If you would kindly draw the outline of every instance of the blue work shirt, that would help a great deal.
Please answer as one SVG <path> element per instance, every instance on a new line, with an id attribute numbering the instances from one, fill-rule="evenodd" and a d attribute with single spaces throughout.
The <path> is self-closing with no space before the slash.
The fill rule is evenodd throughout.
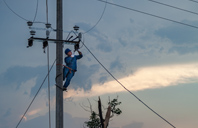
<path id="1" fill-rule="evenodd" d="M 80 59 L 84 56 L 81 54 L 79 55 L 74 55 L 74 57 L 68 57 L 70 56 L 66 57 L 65 56 L 65 60 L 66 66 L 67 66 L 72 69 L 77 71 L 77 59 Z"/>

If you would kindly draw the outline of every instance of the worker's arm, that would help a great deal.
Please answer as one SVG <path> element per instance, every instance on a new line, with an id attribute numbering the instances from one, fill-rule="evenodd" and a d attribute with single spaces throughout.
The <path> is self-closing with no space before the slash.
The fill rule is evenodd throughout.
<path id="1" fill-rule="evenodd" d="M 81 59 L 83 56 L 83 54 L 78 50 L 79 55 L 76 56 L 77 59 Z"/>

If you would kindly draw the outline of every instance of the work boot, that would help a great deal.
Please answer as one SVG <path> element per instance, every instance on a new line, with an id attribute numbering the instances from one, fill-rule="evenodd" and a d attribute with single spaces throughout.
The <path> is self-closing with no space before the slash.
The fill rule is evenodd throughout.
<path id="1" fill-rule="evenodd" d="M 67 91 L 67 88 L 63 87 L 63 91 Z"/>

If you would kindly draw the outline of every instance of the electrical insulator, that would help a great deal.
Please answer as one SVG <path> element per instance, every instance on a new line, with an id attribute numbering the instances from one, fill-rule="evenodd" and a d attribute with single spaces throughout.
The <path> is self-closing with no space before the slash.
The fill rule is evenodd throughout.
<path id="1" fill-rule="evenodd" d="M 75 50 L 73 51 L 77 51 L 79 48 L 79 44 L 75 44 L 74 47 Z"/>
<path id="2" fill-rule="evenodd" d="M 73 27 L 75 31 L 78 31 L 79 29 L 80 28 L 76 25 Z"/>
<path id="3" fill-rule="evenodd" d="M 33 47 L 33 40 L 32 39 L 28 39 L 28 44 L 27 48 L 31 47 L 32 45 Z"/>
<path id="4" fill-rule="evenodd" d="M 48 41 L 44 41 L 43 44 L 43 49 L 47 47 L 48 45 Z"/>
<path id="5" fill-rule="evenodd" d="M 78 36 L 79 41 L 81 41 L 82 37 L 82 33 L 79 33 Z"/>
<path id="6" fill-rule="evenodd" d="M 50 32 L 49 30 L 46 30 L 46 34 L 47 38 L 49 38 Z"/>
<path id="7" fill-rule="evenodd" d="M 46 28 L 51 28 L 51 24 L 48 23 L 44 25 L 46 25 Z"/>
<path id="8" fill-rule="evenodd" d="M 36 31 L 32 30 L 31 29 L 30 33 L 32 36 L 35 35 Z"/>
<path id="9" fill-rule="evenodd" d="M 48 45 L 48 41 L 44 41 L 43 44 L 44 53 L 45 53 L 45 49 Z"/>
<path id="10" fill-rule="evenodd" d="M 33 22 L 29 21 L 28 20 L 27 24 L 30 28 L 33 24 Z"/>

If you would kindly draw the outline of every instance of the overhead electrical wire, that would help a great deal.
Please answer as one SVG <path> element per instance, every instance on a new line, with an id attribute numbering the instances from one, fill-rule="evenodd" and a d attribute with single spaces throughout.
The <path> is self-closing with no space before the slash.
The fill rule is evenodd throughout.
<path id="1" fill-rule="evenodd" d="M 106 10 L 107 3 L 108 4 L 109 4 L 123 8 L 128 9 L 132 11 L 134 11 L 148 15 L 153 16 L 157 18 L 158 18 L 170 21 L 176 23 L 181 24 L 186 26 L 191 27 L 198 29 L 198 26 L 191 25 L 186 23 L 181 22 L 166 18 L 152 14 L 151 14 L 141 11 L 133 9 L 127 7 L 112 3 L 103 0 L 99 0 L 97 1 L 104 2 L 105 2 L 105 6 L 101 15 L 99 19 L 94 26 L 89 29 L 81 34 L 85 34 L 89 32 L 96 27 L 101 20 Z M 198 15 L 198 13 L 196 12 L 190 11 L 186 9 L 184 9 L 174 6 L 166 4 L 153 0 L 148 0 L 148 1 L 152 2 L 166 6 L 177 9 L 183 11 L 197 15 Z M 190 0 L 188 1 L 197 2 L 198 4 L 198 1 Z M 65 33 L 69 33 L 69 31 L 62 31 Z M 57 31 L 57 30 L 53 28 L 52 27 L 53 31 Z"/>
<path id="2" fill-rule="evenodd" d="M 134 9 L 128 7 L 113 3 L 104 1 L 105 0 L 96 0 L 102 2 L 106 2 L 108 4 L 119 7 L 125 9 L 136 12 L 140 13 L 154 17 L 165 20 L 173 22 L 179 24 L 193 28 L 198 29 L 198 26 L 191 25 L 189 24 L 174 20 L 160 16 L 145 12 Z"/>
<path id="3" fill-rule="evenodd" d="M 30 21 L 25 18 L 16 13 L 15 11 L 11 9 L 9 5 L 7 4 L 6 0 L 3 0 L 5 4 L 11 12 L 12 12 L 17 16 L 22 19 L 26 21 Z"/>
<path id="4" fill-rule="evenodd" d="M 192 0 L 188 0 L 196 3 L 198 3 L 198 1 Z"/>
<path id="5" fill-rule="evenodd" d="M 198 15 L 198 13 L 196 12 L 191 11 L 181 8 L 167 4 L 153 0 L 148 0 L 148 1 L 159 4 L 170 7 L 176 9 L 190 13 L 197 15 Z"/>
<path id="6" fill-rule="evenodd" d="M 48 76 L 52 69 L 56 61 L 56 59 L 55 59 L 48 73 L 44 79 L 42 83 L 39 88 L 34 97 L 27 108 L 20 120 L 16 126 L 16 128 L 18 128 L 18 127 L 25 116 L 27 112 L 31 106 L 37 96 L 43 85 Z"/>
<path id="7" fill-rule="evenodd" d="M 39 1 L 37 0 L 36 8 L 35 15 L 33 21 L 34 22 L 35 22 L 37 15 L 38 9 Z"/>
<path id="8" fill-rule="evenodd" d="M 46 20 L 48 24 L 48 0 L 46 0 Z"/>
<path id="9" fill-rule="evenodd" d="M 155 111 L 144 102 L 131 91 L 124 86 L 110 71 L 103 65 L 91 51 L 92 50 L 88 50 L 90 49 L 83 43 L 85 42 L 82 42 L 84 46 L 90 53 L 94 58 L 103 68 L 115 81 L 119 84 L 127 91 L 132 95 L 140 102 L 151 111 L 167 123 L 174 128 L 176 128 L 176 127 L 163 117 Z"/>
<path id="10" fill-rule="evenodd" d="M 31 21 L 23 17 L 17 13 L 7 4 L 6 0 L 3 0 L 3 1 L 9 10 L 14 14 L 21 19 L 25 21 Z M 39 23 L 46 24 L 46 23 L 39 21 L 35 21 L 37 16 L 38 10 L 38 4 L 39 4 L 38 0 L 37 1 L 37 2 L 35 14 L 33 19 L 33 23 Z"/>
<path id="11" fill-rule="evenodd" d="M 99 19 L 96 23 L 95 25 L 85 32 L 82 34 L 85 34 L 89 32 L 96 27 L 101 20 L 105 12 L 107 5 L 107 0 L 105 1 L 105 5 L 102 13 Z"/>
<path id="12" fill-rule="evenodd" d="M 131 10 L 132 11 L 140 12 L 141 13 L 152 16 L 166 20 L 177 23 L 187 26 L 192 27 L 198 29 L 198 26 L 191 25 L 186 23 L 178 22 L 180 21 L 175 21 L 171 19 L 166 18 L 152 14 L 147 13 L 142 11 L 140 11 L 133 9 L 123 6 L 117 4 L 111 3 L 106 0 L 107 1 L 102 0 L 98 0 L 98 1 L 106 3 L 105 4 L 105 6 L 101 15 L 99 19 L 94 26 L 89 29 L 81 34 L 85 34 L 89 32 L 96 27 L 101 20 L 106 10 L 107 3 L 108 4 L 109 4 L 120 7 Z M 174 6 L 166 4 L 153 0 L 147 0 L 151 2 L 152 2 L 166 6 L 177 9 L 183 11 L 197 15 L 198 15 L 198 13 L 196 12 L 191 11 L 184 9 Z M 69 33 L 69 31 L 62 31 L 65 33 Z M 198 3 L 197 1 L 191 0 L 190 1 L 196 2 Z M 52 28 L 54 30 L 52 31 L 57 31 L 57 30 Z"/>

